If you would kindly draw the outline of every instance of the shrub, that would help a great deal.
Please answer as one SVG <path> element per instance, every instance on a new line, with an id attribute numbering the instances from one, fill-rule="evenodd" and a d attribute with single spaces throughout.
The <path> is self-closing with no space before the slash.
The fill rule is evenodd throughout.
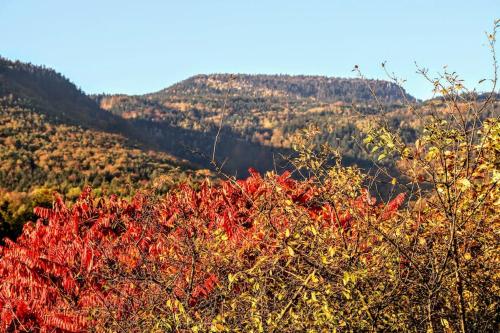
<path id="1" fill-rule="evenodd" d="M 366 192 L 349 203 L 325 202 L 327 187 L 319 188 L 313 182 L 292 180 L 289 174 L 261 176 L 252 171 L 252 176 L 245 180 L 214 186 L 204 183 L 198 191 L 183 185 L 160 200 L 142 193 L 129 202 L 114 197 L 94 199 L 88 188 L 70 209 L 58 197 L 52 209 L 36 208 L 40 221 L 27 225 L 17 242 L 7 241 L 0 259 L 2 326 L 5 331 L 66 331 L 75 332 L 88 329 L 126 331 L 153 329 L 191 329 L 208 330 L 268 328 L 298 324 L 291 314 L 307 310 L 312 299 L 318 299 L 316 306 L 320 310 L 327 299 L 340 297 L 345 286 L 341 281 L 357 281 L 345 268 L 364 257 L 362 266 L 369 266 L 379 259 L 369 254 L 371 243 L 356 230 L 357 216 L 389 219 L 401 203 L 401 196 L 388 206 L 376 205 Z M 340 258 L 337 249 L 341 241 L 347 246 L 360 248 L 359 258 Z M 325 314 L 317 313 L 318 318 L 303 327 L 312 327 L 334 315 L 335 309 L 324 308 Z M 337 325 L 334 320 L 328 326 Z"/>

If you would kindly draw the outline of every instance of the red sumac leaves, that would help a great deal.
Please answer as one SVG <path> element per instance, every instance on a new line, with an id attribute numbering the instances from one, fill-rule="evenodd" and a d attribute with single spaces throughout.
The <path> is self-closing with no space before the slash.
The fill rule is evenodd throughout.
<path id="1" fill-rule="evenodd" d="M 317 201 L 321 190 L 310 183 L 292 180 L 289 174 L 262 177 L 252 169 L 249 179 L 223 183 L 215 186 L 203 182 L 197 190 L 183 184 L 160 199 L 143 192 L 127 202 L 114 196 L 99 199 L 92 197 L 90 189 L 85 189 L 76 203 L 69 208 L 57 197 L 53 209 L 36 208 L 35 212 L 40 218 L 39 222 L 26 224 L 22 235 L 14 242 L 6 240 L 4 247 L 0 247 L 0 330 L 11 332 L 82 332 L 91 327 L 97 330 L 112 330 L 118 320 L 121 326 L 133 330 L 131 316 L 140 317 L 139 313 L 149 318 L 183 308 L 194 308 L 195 318 L 208 301 L 218 302 L 223 298 L 212 296 L 222 283 L 227 283 L 228 274 L 240 267 L 250 268 L 260 256 L 280 253 L 281 241 L 287 228 L 293 229 L 294 219 L 287 212 L 288 206 L 293 205 L 314 221 L 322 219 L 325 229 L 340 225 L 346 229 L 353 226 L 352 215 L 349 211 L 335 212 L 330 204 Z M 387 216 L 393 213 L 403 201 L 402 195 L 384 208 L 377 209 Z M 360 204 L 372 209 L 372 202 Z M 166 303 L 174 305 L 169 310 L 164 308 Z M 267 215 L 263 215 L 263 209 L 268 209 Z"/>

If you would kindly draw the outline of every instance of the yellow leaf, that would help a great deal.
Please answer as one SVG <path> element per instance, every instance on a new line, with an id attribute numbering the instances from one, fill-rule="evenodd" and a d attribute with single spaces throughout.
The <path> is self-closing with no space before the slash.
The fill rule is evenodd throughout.
<path id="1" fill-rule="evenodd" d="M 471 184 L 469 180 L 465 178 L 462 178 L 457 181 L 457 183 L 458 187 L 462 190 L 464 191 L 470 188 L 472 184 Z"/>
<path id="2" fill-rule="evenodd" d="M 290 256 L 294 256 L 295 254 L 295 253 L 292 247 L 288 246 L 287 249 L 288 253 Z"/>
<path id="3" fill-rule="evenodd" d="M 314 226 L 310 226 L 310 229 L 314 236 L 315 234 L 315 237 L 318 233 L 315 227 Z"/>
<path id="4" fill-rule="evenodd" d="M 176 305 L 180 313 L 183 314 L 185 313 L 185 311 L 184 307 L 182 303 L 177 301 L 176 303 L 177 303 Z"/>
<path id="5" fill-rule="evenodd" d="M 347 285 L 350 279 L 350 274 L 348 272 L 344 272 L 343 279 L 342 281 L 344 285 Z"/>
<path id="6" fill-rule="evenodd" d="M 494 169 L 493 172 L 492 181 L 493 183 L 500 182 L 500 172 L 498 170 Z"/>

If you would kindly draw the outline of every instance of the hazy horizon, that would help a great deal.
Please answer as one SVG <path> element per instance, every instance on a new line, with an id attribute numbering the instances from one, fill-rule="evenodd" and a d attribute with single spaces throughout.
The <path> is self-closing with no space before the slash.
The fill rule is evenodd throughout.
<path id="1" fill-rule="evenodd" d="M 417 3 L 406 1 L 375 1 L 344 4 L 339 1 L 314 1 L 307 4 L 295 1 L 238 3 L 223 1 L 207 3 L 199 1 L 184 3 L 109 1 L 102 3 L 93 0 L 80 4 L 52 0 L 41 3 L 30 0 L 0 0 L 0 29 L 7 32 L 0 37 L 0 55 L 11 59 L 50 67 L 63 74 L 88 94 L 108 93 L 141 94 L 157 91 L 197 74 L 226 73 L 260 74 L 315 75 L 350 78 L 356 76 L 351 70 L 357 64 L 368 78 L 387 79 L 379 64 L 387 60 L 388 69 L 408 81 L 404 87 L 408 93 L 420 99 L 430 98 L 432 87 L 415 73 L 415 62 L 435 73 L 445 65 L 452 71 L 457 71 L 469 86 L 487 91 L 488 86 L 478 86 L 477 81 L 491 74 L 491 62 L 484 32 L 491 31 L 496 13 L 500 13 L 500 2 L 484 0 L 473 3 L 462 1 L 424 1 Z"/>

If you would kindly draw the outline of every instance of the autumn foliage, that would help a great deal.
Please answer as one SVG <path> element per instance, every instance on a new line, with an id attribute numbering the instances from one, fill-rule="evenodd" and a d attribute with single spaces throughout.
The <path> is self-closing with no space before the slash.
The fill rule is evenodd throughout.
<path id="1" fill-rule="evenodd" d="M 156 202 L 146 195 L 138 195 L 130 202 L 113 197 L 96 199 L 91 196 L 89 188 L 83 192 L 79 200 L 69 209 L 58 196 L 52 209 L 38 208 L 34 211 L 41 218 L 35 223 L 28 223 L 17 242 L 8 241 L 1 250 L 0 273 L 1 278 L 0 301 L 2 330 L 8 331 L 77 332 L 91 328 L 140 329 L 125 325 L 157 325 L 160 318 L 164 318 L 161 325 L 180 328 L 190 323 L 183 316 L 202 317 L 200 324 L 209 327 L 213 319 L 223 314 L 217 312 L 228 296 L 239 297 L 253 287 L 250 281 L 230 282 L 237 275 L 259 267 L 263 260 L 288 261 L 302 260 L 303 244 L 294 245 L 290 240 L 304 218 L 311 222 L 310 237 L 324 229 L 335 230 L 342 227 L 348 238 L 353 237 L 356 220 L 349 211 L 335 212 L 330 205 L 318 202 L 319 189 L 311 183 L 292 180 L 289 174 L 263 177 L 252 171 L 252 176 L 243 181 L 222 183 L 219 187 L 204 183 L 198 191 L 184 185 Z M 378 205 L 364 193 L 352 202 L 352 209 L 358 213 L 386 219 L 395 213 L 403 198 L 399 196 L 386 207 Z M 318 279 L 325 273 L 312 264 L 311 269 L 316 270 Z M 290 214 L 303 215 L 292 220 Z M 129 320 L 137 316 L 142 317 L 135 322 Z M 360 244 L 368 252 L 368 244 Z M 276 208 L 267 207 L 275 202 Z"/>
<path id="2" fill-rule="evenodd" d="M 0 250 L 0 331 L 5 332 L 424 332 L 498 332 L 500 319 L 500 213 L 500 122 L 496 112 L 496 72 L 493 80 L 493 91 L 483 99 L 463 88 L 462 81 L 455 73 L 444 72 L 439 79 L 431 79 L 422 71 L 441 95 L 446 108 L 419 115 L 423 128 L 414 142 L 408 143 L 397 130 L 382 122 L 371 124 L 364 138 L 367 148 L 376 155 L 371 173 L 343 165 L 339 151 L 314 139 L 322 132 L 312 124 L 299 131 L 293 145 L 297 153 L 289 159 L 293 172 L 260 174 L 251 168 L 248 179 L 238 180 L 232 178 L 212 184 L 210 179 L 195 185 L 179 184 L 164 194 L 145 190 L 128 199 L 111 196 L 94 196 L 90 188 L 85 189 L 72 205 L 56 195 L 52 208 L 38 207 L 33 210 L 39 220 L 26 224 L 20 237 L 15 241 L 6 239 Z M 397 178 L 379 162 L 389 159 L 398 170 Z M 496 37 L 489 36 L 492 47 Z"/>
<path id="3" fill-rule="evenodd" d="M 6 240 L 0 251 L 0 330 L 7 332 L 136 332 L 191 331 L 195 332 L 360 331 L 460 331 L 461 326 L 476 331 L 495 331 L 498 308 L 498 186 L 499 122 L 490 118 L 477 130 L 478 141 L 462 152 L 457 147 L 452 154 L 447 145 L 456 145 L 456 140 L 441 141 L 445 133 L 435 140 L 431 131 L 413 146 L 393 145 L 395 153 L 400 147 L 402 168 L 408 175 L 407 184 L 436 187 L 411 193 L 409 205 L 404 191 L 385 201 L 378 200 L 365 186 L 371 179 L 356 167 L 344 167 L 328 145 L 313 151 L 308 130 L 297 141 L 298 155 L 293 161 L 298 173 L 295 179 L 290 173 L 261 175 L 253 170 L 246 180 L 229 180 L 213 185 L 207 180 L 198 186 L 180 185 L 163 195 L 143 191 L 128 201 L 115 196 L 95 198 L 88 187 L 76 202 L 68 206 L 57 194 L 52 208 L 36 207 L 37 222 L 26 224 L 22 234 L 16 241 Z M 473 162 L 470 168 L 462 167 L 466 158 Z M 427 177 L 434 177 L 440 181 L 433 183 Z M 298 180 L 305 171 L 309 176 Z M 334 163 L 327 162 L 334 155 Z"/>

